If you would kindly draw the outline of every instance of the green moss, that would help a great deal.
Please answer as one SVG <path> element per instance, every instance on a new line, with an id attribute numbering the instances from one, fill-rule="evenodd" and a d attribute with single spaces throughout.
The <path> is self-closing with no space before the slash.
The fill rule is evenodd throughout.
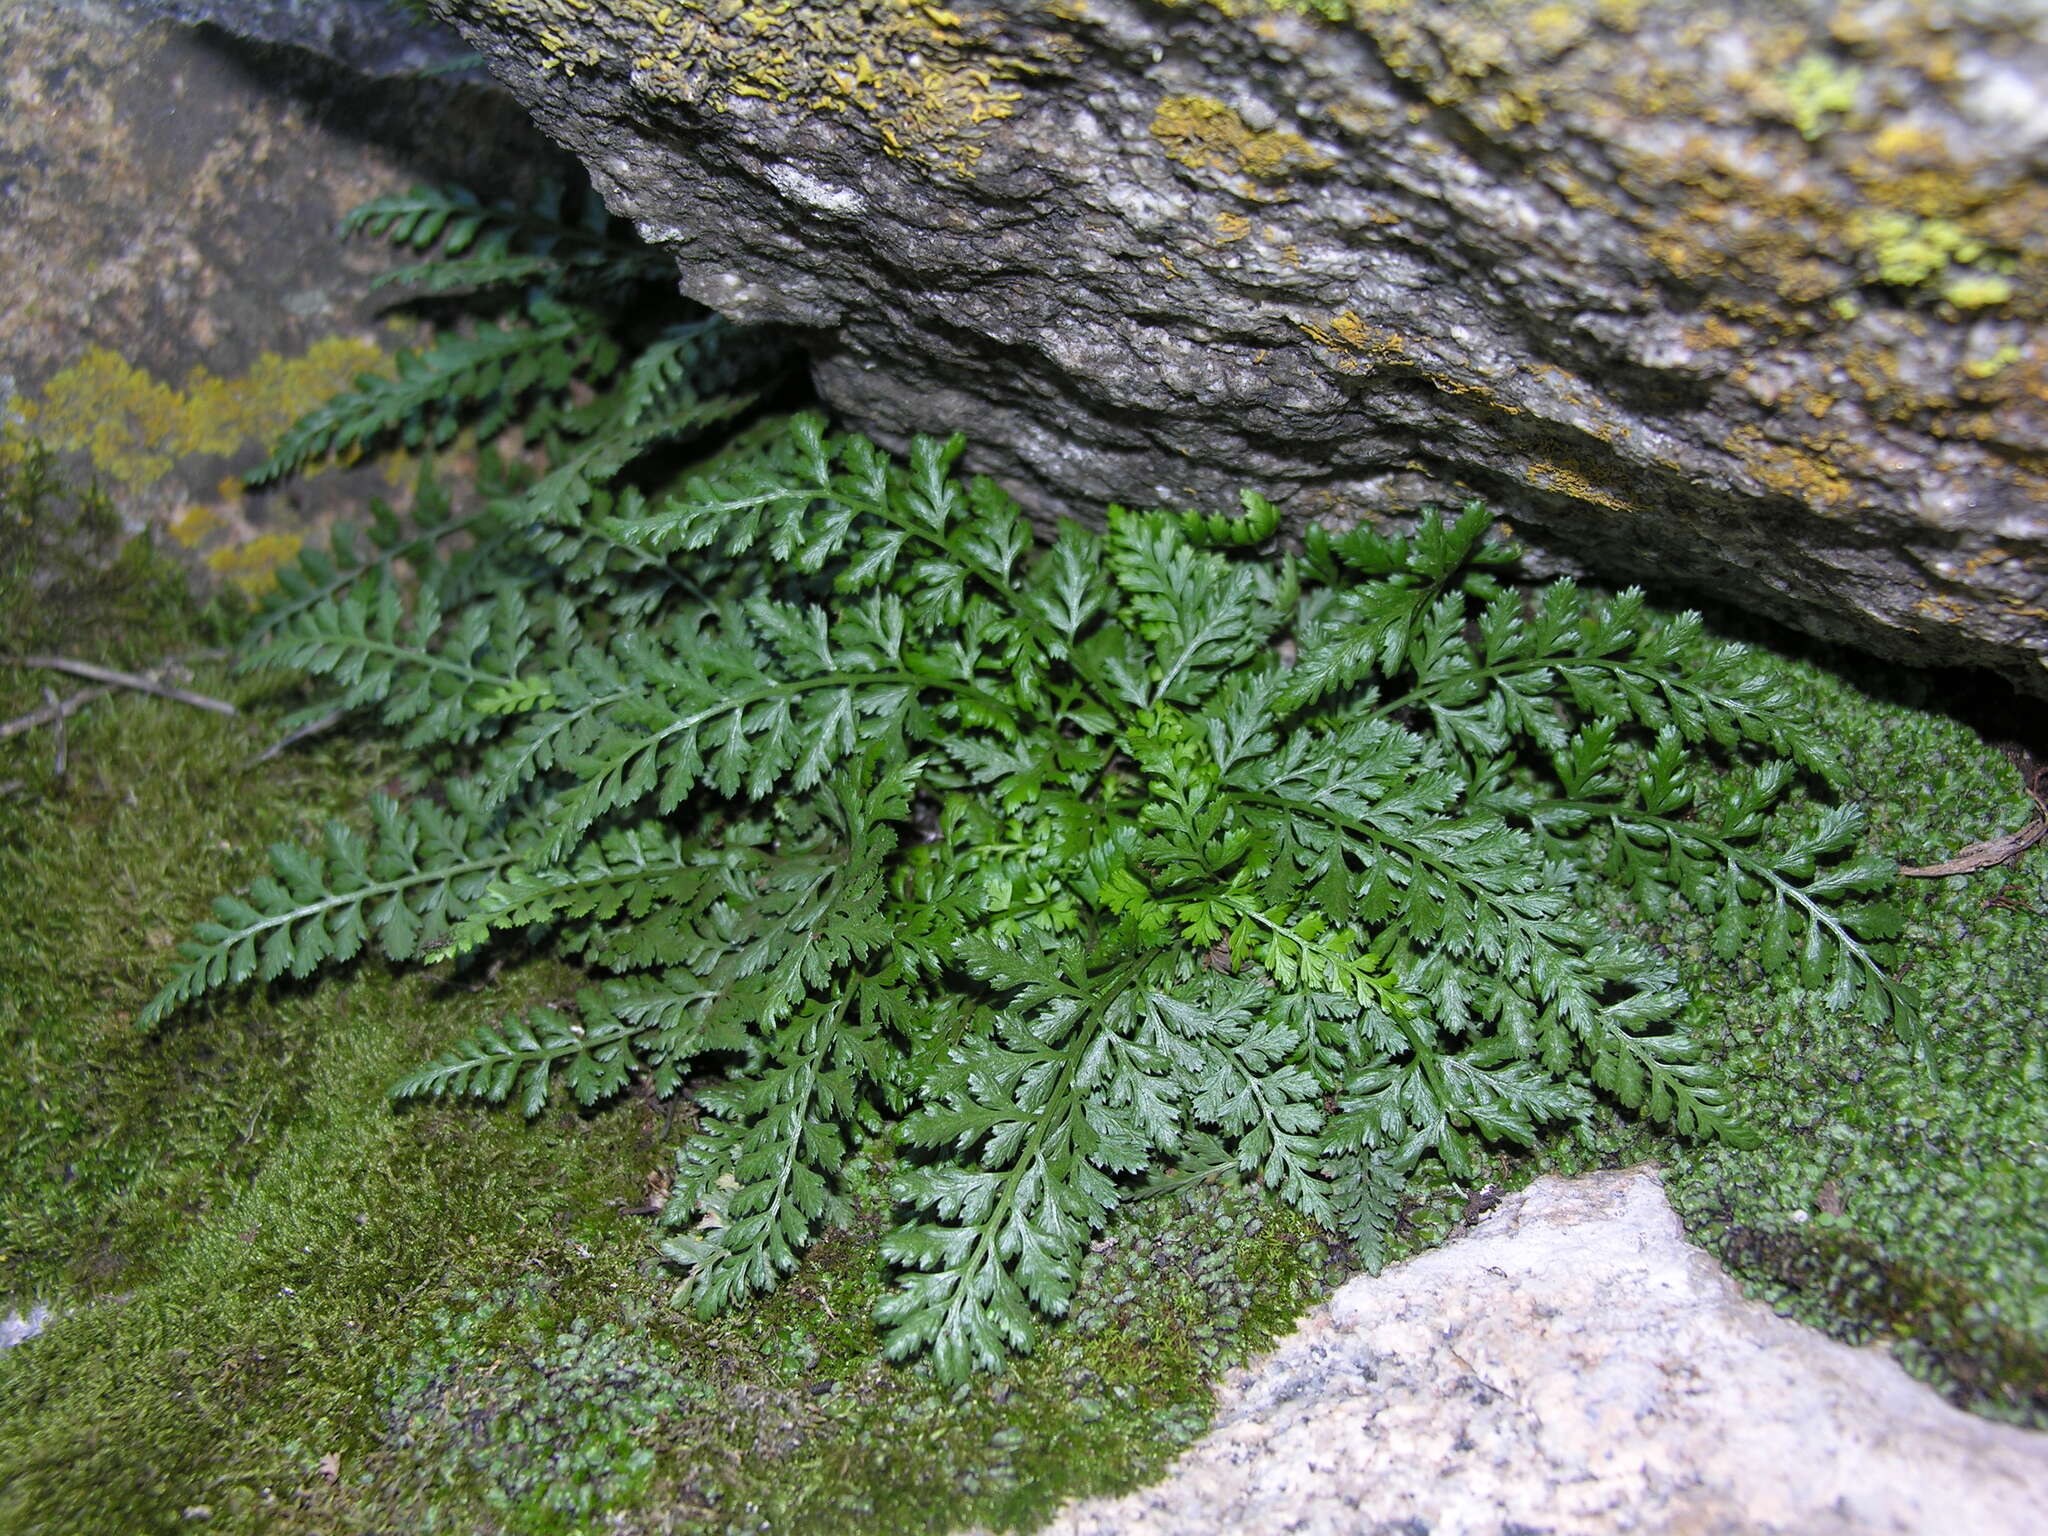
<path id="1" fill-rule="evenodd" d="M 384 1092 L 401 1070 L 437 1043 L 567 991 L 572 977 L 544 960 L 482 986 L 362 963 L 343 984 L 237 995 L 154 1035 L 133 1030 L 196 890 L 231 887 L 259 846 L 350 811 L 393 764 L 345 736 L 250 771 L 283 705 L 200 663 L 193 685 L 241 701 L 240 719 L 119 694 L 72 718 L 65 779 L 54 777 L 47 731 L 0 744 L 0 776 L 24 781 L 0 800 L 0 1026 L 29 1090 L 0 1100 L 0 1304 L 47 1300 L 61 1315 L 45 1335 L 0 1357 L 0 1530 L 189 1529 L 272 1531 L 583 1530 L 602 1512 L 660 1509 L 677 1529 L 943 1530 L 960 1521 L 1030 1522 L 1069 1493 L 1115 1489 L 1155 1470 L 1204 1423 L 1214 1374 L 1268 1340 L 1336 1276 L 1324 1239 L 1244 1193 L 1206 1188 L 1143 1205 L 1090 1259 L 1092 1310 L 1011 1375 L 956 1393 L 878 1359 L 869 1314 L 881 1288 L 874 1238 L 888 1217 L 880 1167 L 855 1167 L 856 1225 L 827 1239 L 783 1292 L 742 1316 L 706 1324 L 671 1305 L 678 1276 L 657 1262 L 639 1207 L 680 1126 L 645 1098 L 537 1122 L 462 1106 L 393 1111 Z M 83 617 L 52 603 L 54 562 L 98 570 L 104 551 L 39 546 L 6 568 L 9 641 L 139 666 L 210 635 L 147 545 L 131 545 L 148 603 L 121 596 Z M 79 511 L 78 493 L 47 477 L 26 527 Z M 33 677 L 0 669 L 0 705 L 15 713 L 37 701 Z"/>
<path id="2" fill-rule="evenodd" d="M 1616 920 L 1647 922 L 1673 949 L 1694 999 L 1691 1021 L 1728 1061 L 1744 1118 L 1764 1134 L 1753 1151 L 1653 1139 L 1615 1122 L 1548 1154 L 1553 1166 L 1615 1165 L 1652 1156 L 1666 1165 L 1669 1195 L 1694 1237 L 1722 1257 L 1755 1294 L 1842 1339 L 1891 1339 L 1908 1368 L 1966 1407 L 1996 1417 L 2048 1427 L 2048 1251 L 2042 1247 L 2040 1214 L 2048 1198 L 2048 963 L 2038 939 L 2048 907 L 2048 861 L 2035 852 L 2019 865 L 1964 878 L 1904 882 L 1906 980 L 1922 992 L 1932 1040 L 1927 1060 L 1828 1009 L 1817 995 L 1765 987 L 1752 962 L 1719 962 L 1697 942 L 1699 924 L 1614 908 Z M 1868 662 L 1839 671 L 1789 658 L 1784 664 L 1819 737 L 1840 750 L 1871 823 L 1871 844 L 1911 862 L 1931 862 L 2026 823 L 2032 811 L 2011 765 L 1960 722 L 1934 709 L 1934 684 L 1900 680 Z"/>

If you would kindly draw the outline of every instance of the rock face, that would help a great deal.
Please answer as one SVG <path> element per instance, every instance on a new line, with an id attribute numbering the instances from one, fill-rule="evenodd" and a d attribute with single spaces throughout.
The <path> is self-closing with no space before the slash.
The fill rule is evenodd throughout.
<path id="1" fill-rule="evenodd" d="M 1836 1344 L 1747 1300 L 1708 1256 L 1686 1244 L 1654 1174 L 1635 1171 L 1570 1180 L 1546 1178 L 1506 1202 L 1461 1240 L 1344 1288 L 1262 1363 L 1227 1383 L 1214 1427 L 1154 1489 L 1069 1506 L 1045 1536 L 1199 1536 L 1204 1533 L 1688 1533 L 1950 1533 L 2001 1536 L 2038 1532 L 2048 1488 L 2048 1437 L 1970 1417 L 1908 1378 L 1883 1352 Z"/>
<path id="2" fill-rule="evenodd" d="M 153 524 L 206 580 L 258 587 L 315 532 L 338 515 L 358 521 L 367 495 L 394 493 L 390 460 L 256 493 L 235 481 L 290 422 L 367 372 L 389 367 L 396 334 L 381 314 L 396 295 L 372 284 L 395 260 L 388 245 L 336 240 L 336 226 L 349 207 L 420 181 L 463 181 L 487 197 L 526 191 L 564 161 L 497 88 L 452 78 L 376 79 L 314 51 L 319 44 L 388 66 L 461 48 L 454 38 L 396 28 L 378 0 L 247 7 L 248 39 L 148 18 L 209 10 L 209 5 L 91 0 L 0 0 L 0 353 L 0 440 L 17 429 L 33 434 L 113 495 L 132 528 Z M 303 46 L 268 46 L 288 14 L 304 25 Z M 236 6 L 211 5 L 227 21 Z"/>
<path id="3" fill-rule="evenodd" d="M 1290 496 L 1297 517 L 1351 517 L 1478 493 L 1546 544 L 1612 577 L 1673 580 L 1896 659 L 1992 666 L 2048 697 L 2048 11 L 2022 0 L 1930 7 L 1901 0 L 1564 0 L 1006 0 L 999 4 L 842 0 L 744 7 L 735 0 L 441 0 L 473 45 L 649 237 L 673 247 L 686 291 L 728 313 L 809 328 L 822 390 L 852 423 L 885 438 L 964 429 L 976 459 L 1041 512 L 1097 513 L 1107 500 L 1231 505 L 1246 482 Z"/>

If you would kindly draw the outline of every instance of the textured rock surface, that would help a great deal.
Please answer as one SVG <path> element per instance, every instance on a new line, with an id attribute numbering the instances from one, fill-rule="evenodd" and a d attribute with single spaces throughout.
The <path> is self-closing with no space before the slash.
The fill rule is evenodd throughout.
<path id="1" fill-rule="evenodd" d="M 375 469 L 328 475 L 274 494 L 246 495 L 232 476 L 260 459 L 277 431 L 364 371 L 383 367 L 400 339 L 380 316 L 393 295 L 370 284 L 392 262 L 388 246 L 336 240 L 338 220 L 354 204 L 423 180 L 463 180 L 488 191 L 519 185 L 562 163 L 500 90 L 447 80 L 373 80 L 298 48 L 271 47 L 158 21 L 98 0 L 0 0 L 0 419 L 0 426 L 24 426 L 98 479 L 133 525 L 154 524 L 211 576 L 258 584 L 312 529 L 391 484 Z"/>
<path id="2" fill-rule="evenodd" d="M 1042 511 L 1098 509 L 1108 499 L 1232 504 L 1242 482 L 1293 492 L 1298 515 L 1350 515 L 1472 492 L 1609 575 L 1682 580 L 1813 631 L 1905 659 L 1992 665 L 2048 695 L 2048 12 L 2024 0 L 1953 4 L 1658 0 L 1019 0 L 945 8 L 906 0 L 746 6 L 721 0 L 446 0 L 471 42 L 650 237 L 673 245 L 687 291 L 731 314 L 790 321 L 815 333 L 821 386 L 854 423 L 883 435 L 965 429 L 978 458 Z"/>
<path id="3" fill-rule="evenodd" d="M 1523 1532 L 1797 1533 L 1954 1532 L 1999 1536 L 2038 1532 L 2048 1489 L 2048 1437 L 1966 1416 L 1908 1377 L 1882 1352 L 1836 1344 L 1747 1300 L 1708 1256 L 1686 1244 L 1652 1172 L 1545 1179 L 1506 1201 L 1461 1240 L 1344 1288 L 1264 1361 L 1226 1384 L 1215 1425 L 1158 1487 L 1071 1506 L 1047 1528 L 1048 1536 L 1196 1536 L 1200 1533 Z"/>
<path id="4" fill-rule="evenodd" d="M 363 74 L 384 75 L 459 66 L 471 56 L 452 32 L 410 13 L 402 0 L 114 0 L 121 8 L 145 19 L 216 25 L 238 37 L 308 50 Z"/>

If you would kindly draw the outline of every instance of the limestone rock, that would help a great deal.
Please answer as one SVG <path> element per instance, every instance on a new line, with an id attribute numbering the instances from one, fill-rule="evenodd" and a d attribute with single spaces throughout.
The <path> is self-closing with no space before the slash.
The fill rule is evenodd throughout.
<path id="1" fill-rule="evenodd" d="M 1709 1256 L 1687 1244 L 1654 1172 L 1636 1170 L 1569 1180 L 1547 1177 L 1505 1202 L 1458 1241 L 1345 1287 L 1264 1360 L 1225 1383 L 1215 1424 L 1155 1488 L 1071 1505 L 1045 1529 L 1049 1536 L 1200 1536 L 1204 1533 L 1726 1533 L 1756 1536 L 1897 1532 L 2016 1536 L 2039 1531 L 2048 1492 L 2048 1436 L 1970 1417 L 1909 1378 L 1884 1352 L 1837 1344 L 1746 1299 Z"/>
<path id="2" fill-rule="evenodd" d="M 2048 10 L 2021 0 L 1945 5 L 1801 0 L 1042 0 L 833 0 L 749 7 L 712 0 L 443 0 L 467 37 L 648 237 L 673 247 L 686 291 L 729 314 L 809 328 L 822 390 L 853 423 L 888 440 L 955 429 L 1035 511 L 1097 515 L 1106 500 L 1231 506 L 1245 482 L 1287 496 L 1297 518 L 1349 517 L 1470 493 L 1609 577 L 1674 581 L 1893 658 L 1994 667 L 2048 697 Z"/>

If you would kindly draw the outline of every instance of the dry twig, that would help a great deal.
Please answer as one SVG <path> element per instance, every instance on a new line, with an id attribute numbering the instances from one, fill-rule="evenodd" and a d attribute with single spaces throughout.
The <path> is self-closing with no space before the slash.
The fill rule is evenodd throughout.
<path id="1" fill-rule="evenodd" d="M 65 715 L 53 690 L 46 685 L 41 690 L 46 706 L 54 715 L 54 759 L 53 776 L 61 784 L 65 778 L 68 762 L 68 737 L 65 722 Z"/>
<path id="2" fill-rule="evenodd" d="M 2023 853 L 2048 837 L 2048 764 L 2043 764 L 2021 749 L 2008 751 L 2020 771 L 2025 792 L 2034 803 L 2034 817 L 2018 831 L 1969 846 L 1950 859 L 1926 866 L 1902 866 L 1898 871 L 1903 877 L 1940 878 L 1977 872 L 2016 861 Z"/>
<path id="3" fill-rule="evenodd" d="M 46 704 L 8 721 L 0 722 L 0 742 L 79 712 L 96 700 L 107 696 L 113 691 L 110 687 L 100 686 L 82 690 L 59 700 L 54 707 Z"/>
<path id="4" fill-rule="evenodd" d="M 289 732 L 263 751 L 242 764 L 244 769 L 256 766 L 275 758 L 288 748 L 327 730 L 345 718 L 348 710 L 337 709 L 308 722 Z"/>
<path id="5" fill-rule="evenodd" d="M 19 656 L 4 659 L 14 666 L 55 671 L 116 687 L 128 688 L 230 716 L 238 715 L 236 707 L 230 702 L 170 685 L 150 676 L 126 672 L 68 658 L 49 656 Z M 176 663 L 166 663 L 153 671 L 167 671 Z"/>

